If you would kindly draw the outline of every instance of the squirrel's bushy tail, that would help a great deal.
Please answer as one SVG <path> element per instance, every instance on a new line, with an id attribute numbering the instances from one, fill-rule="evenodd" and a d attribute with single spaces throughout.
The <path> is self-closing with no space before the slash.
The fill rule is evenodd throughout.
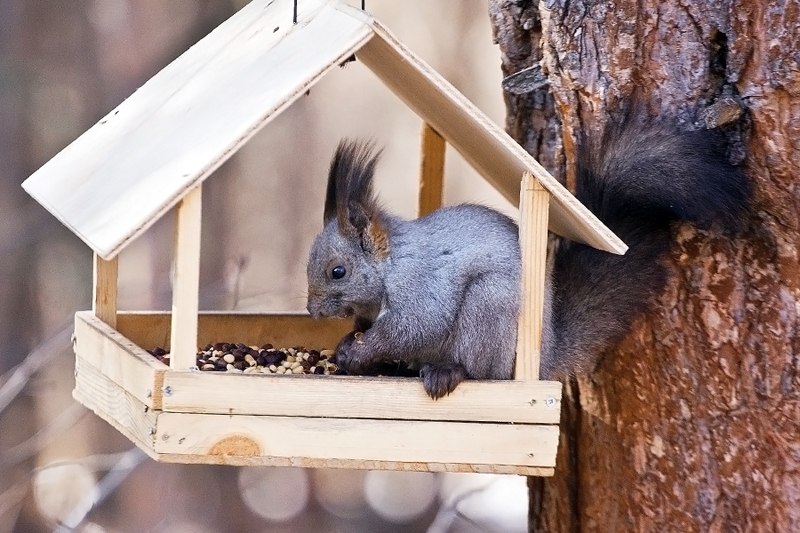
<path id="1" fill-rule="evenodd" d="M 633 321 L 665 286 L 668 274 L 662 258 L 670 251 L 671 235 L 670 228 L 672 221 L 687 221 L 704 228 L 716 226 L 725 231 L 736 232 L 749 203 L 750 183 L 746 176 L 728 161 L 722 135 L 713 131 L 681 132 L 662 125 L 654 125 L 633 114 L 623 122 L 608 127 L 596 145 L 581 142 L 576 171 L 576 197 L 629 246 L 627 255 L 618 256 L 565 240 L 559 242 L 552 264 L 552 313 L 548 330 L 551 337 L 543 344 L 542 377 L 550 378 L 592 368 L 601 352 L 627 333 Z"/>

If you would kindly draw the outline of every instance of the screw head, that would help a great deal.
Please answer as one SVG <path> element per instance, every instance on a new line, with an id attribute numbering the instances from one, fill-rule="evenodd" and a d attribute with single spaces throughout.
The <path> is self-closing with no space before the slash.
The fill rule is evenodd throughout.
<path id="1" fill-rule="evenodd" d="M 167 396 L 171 396 L 173 392 L 173 389 L 169 386 L 167 386 L 162 389 L 164 395 Z"/>
<path id="2" fill-rule="evenodd" d="M 545 403 L 547 407 L 555 407 L 557 403 L 557 402 L 555 398 L 550 396 L 546 398 Z"/>

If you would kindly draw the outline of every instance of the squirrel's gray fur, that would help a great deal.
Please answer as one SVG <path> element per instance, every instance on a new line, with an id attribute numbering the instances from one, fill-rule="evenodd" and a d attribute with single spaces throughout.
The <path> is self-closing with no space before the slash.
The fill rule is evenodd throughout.
<path id="1" fill-rule="evenodd" d="M 418 366 L 426 392 L 434 399 L 448 394 L 464 379 L 508 379 L 512 376 L 520 298 L 520 254 L 517 223 L 490 208 L 468 204 L 447 207 L 410 222 L 392 215 L 379 206 L 371 188 L 377 157 L 371 144 L 342 141 L 331 163 L 324 214 L 324 228 L 312 247 L 308 263 L 308 309 L 312 316 L 353 317 L 356 328 L 337 347 L 339 365 L 351 373 L 362 372 L 375 363 L 400 360 Z M 548 261 L 542 353 L 542 378 L 552 378 L 592 368 L 601 352 L 627 332 L 631 323 L 666 283 L 666 270 L 661 261 L 671 246 L 670 224 L 681 219 L 706 227 L 715 224 L 734 230 L 747 207 L 751 188 L 746 177 L 727 161 L 721 140 L 714 131 L 681 132 L 634 117 L 609 127 L 595 146 L 582 139 L 577 165 L 576 196 L 631 247 L 625 256 L 616 256 L 562 238 Z"/>

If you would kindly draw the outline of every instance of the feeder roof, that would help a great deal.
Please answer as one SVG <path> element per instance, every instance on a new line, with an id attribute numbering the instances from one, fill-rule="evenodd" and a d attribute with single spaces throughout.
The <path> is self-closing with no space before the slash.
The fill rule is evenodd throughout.
<path id="1" fill-rule="evenodd" d="M 517 205 L 520 180 L 524 172 L 531 172 L 551 194 L 549 228 L 557 234 L 610 252 L 624 253 L 626 246 L 523 149 L 452 86 L 399 41 L 371 15 L 336 0 L 298 0 L 298 24 L 292 24 L 293 0 L 254 0 L 142 85 L 138 90 L 23 182 L 23 188 L 104 259 L 111 259 L 189 193 L 266 124 L 307 91 L 319 79 L 354 53 L 381 81 L 460 152 L 479 173 Z"/>

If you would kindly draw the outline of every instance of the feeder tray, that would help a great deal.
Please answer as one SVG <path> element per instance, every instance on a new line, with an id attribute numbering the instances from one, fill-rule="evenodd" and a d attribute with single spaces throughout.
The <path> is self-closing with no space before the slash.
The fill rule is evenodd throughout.
<path id="1" fill-rule="evenodd" d="M 76 387 L 73 395 L 157 460 L 165 462 L 506 473 L 547 476 L 554 472 L 562 385 L 538 380 L 547 231 L 615 253 L 623 253 L 626 246 L 505 133 L 367 13 L 334 0 L 300 0 L 294 25 L 292 0 L 254 0 L 160 72 L 23 183 L 25 189 L 95 251 L 93 310 L 75 314 Z M 198 313 L 198 296 L 202 181 L 261 128 L 302 95 L 326 73 L 353 55 L 423 119 L 420 214 L 440 206 L 445 142 L 449 142 L 482 175 L 515 204 L 520 199 L 524 305 L 520 318 L 515 379 L 506 381 L 466 381 L 448 396 L 433 402 L 424 392 L 420 379 L 346 376 L 293 376 L 201 372 L 194 369 L 197 346 L 221 341 L 330 348 L 351 328 L 343 321 L 313 320 L 306 314 Z M 177 210 L 172 313 L 117 311 L 118 253 L 174 206 Z M 169 368 L 144 350 L 156 346 L 171 349 Z"/>

